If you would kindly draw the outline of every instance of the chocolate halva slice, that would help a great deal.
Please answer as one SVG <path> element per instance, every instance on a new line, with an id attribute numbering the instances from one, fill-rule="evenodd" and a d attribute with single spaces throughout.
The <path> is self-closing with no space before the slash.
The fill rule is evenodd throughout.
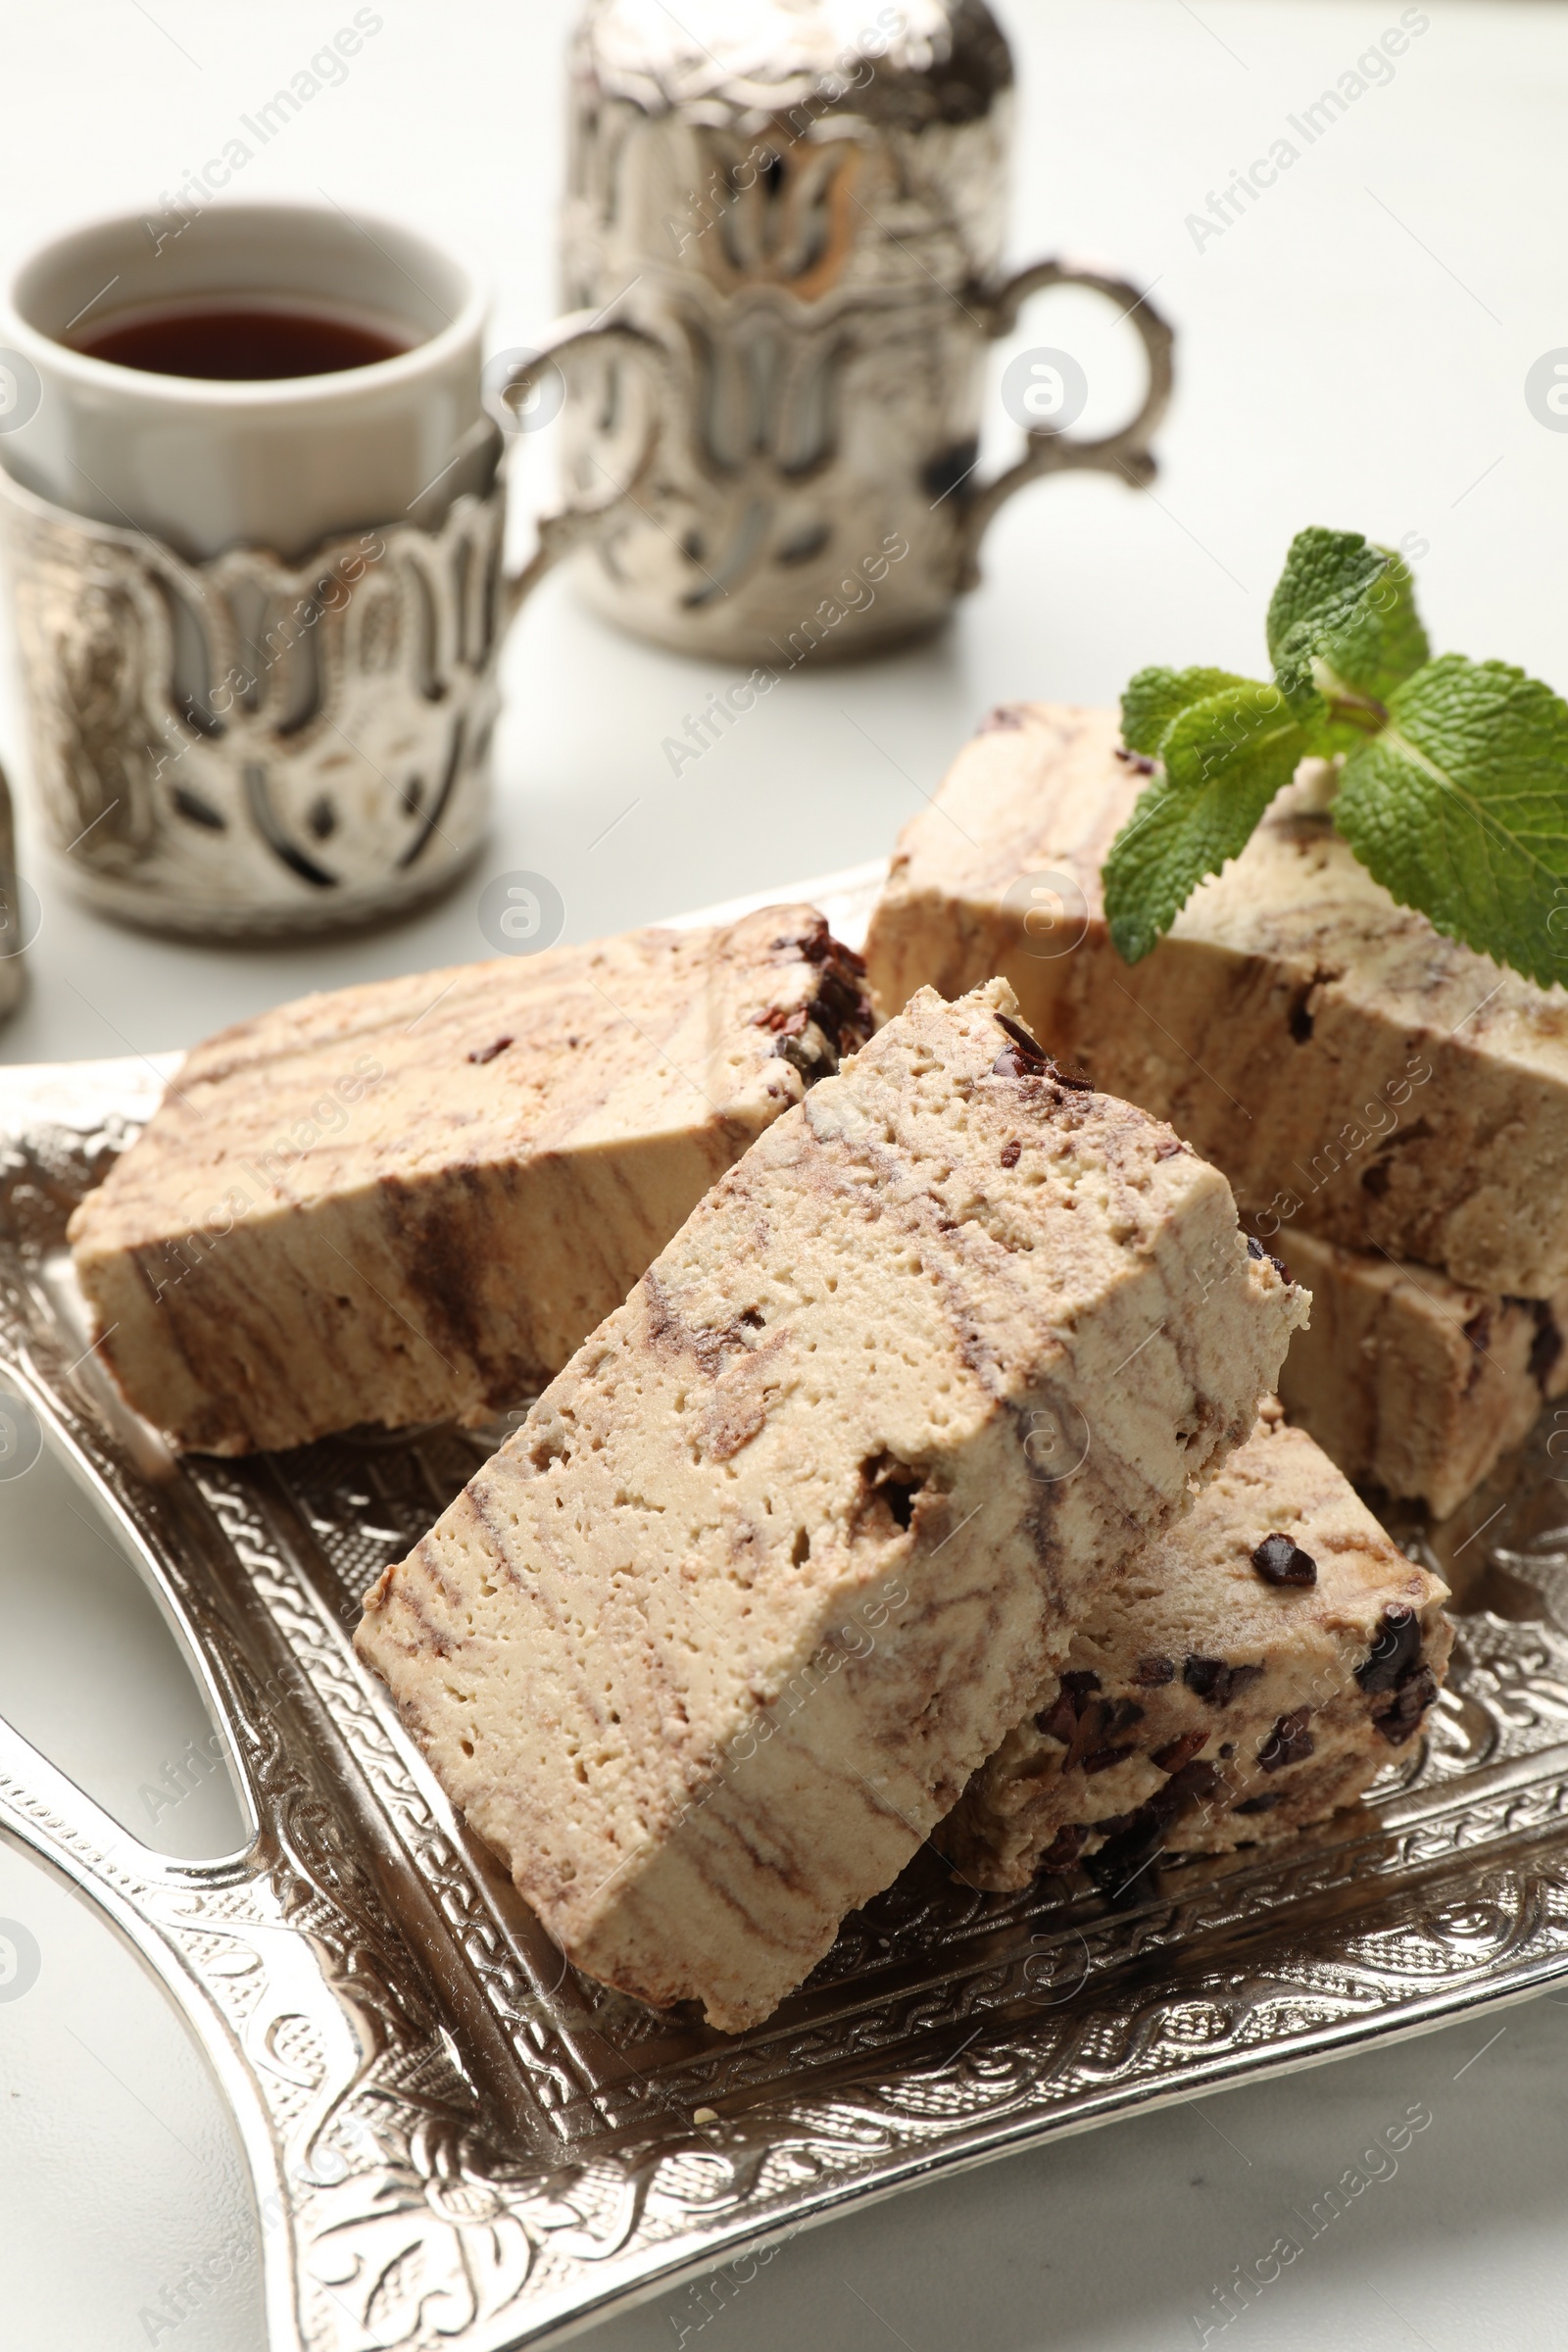
<path id="1" fill-rule="evenodd" d="M 294 1446 L 355 1424 L 483 1418 L 537 1392 L 631 1287 L 717 1176 L 871 1027 L 858 962 L 809 906 L 769 907 L 722 929 L 651 931 L 311 996 L 220 1034 L 188 1055 L 148 1127 L 72 1218 L 74 1262 L 110 1367 L 128 1400 L 181 1447 L 220 1452 Z"/>
<path id="2" fill-rule="evenodd" d="M 1065 1670 L 1046 1682 L 1026 1715 L 972 1780 L 934 1840 L 965 1879 L 985 1888 L 1016 1889 L 1041 1870 L 1086 1869 L 1108 1892 L 1125 1893 L 1160 1851 L 1209 1853 L 1276 1839 L 1351 1802 L 1417 1733 L 1442 1682 L 1453 1637 L 1443 1609 L 1447 1588 L 1398 1551 L 1324 1452 L 1269 1400 L 1250 1439 L 1200 1484 L 1193 1506 L 1088 1593 Z"/>
<path id="3" fill-rule="evenodd" d="M 1305 1428 L 1348 1476 L 1376 1484 L 1394 1498 L 1420 1498 L 1439 1519 L 1452 1512 L 1488 1475 L 1502 1453 L 1525 1441 L 1544 1401 L 1568 1390 L 1568 1289 L 1544 1301 L 1478 1293 L 1434 1270 L 1345 1248 L 1289 1226 L 1269 1241 L 1313 1297 L 1311 1326 L 1296 1337 L 1282 1372 L 1279 1393 L 1292 1420 Z"/>
<path id="4" fill-rule="evenodd" d="M 695 1999 L 726 2030 L 763 2018 L 826 1950 L 844 1914 L 891 1882 L 1064 1655 L 1088 1592 L 1184 1501 L 1191 1474 L 1246 1436 L 1306 1302 L 1240 1235 L 1227 1183 L 1145 1112 L 1059 1080 L 1014 1016 L 1011 990 L 995 981 L 949 1006 L 928 990 L 752 1146 L 414 1552 L 371 1589 L 358 1638 L 451 1796 L 499 1854 L 564 1953 L 590 1975 L 658 2006 Z"/>
<path id="5" fill-rule="evenodd" d="M 1568 1277 L 1568 992 L 1542 989 L 1446 939 L 1377 885 L 1336 832 L 1307 778 L 1286 790 L 1240 857 L 1194 895 L 1154 953 L 1129 968 L 1111 948 L 1102 910 L 1101 864 L 1148 779 L 1141 763 L 1120 757 L 1114 712 L 1025 704 L 1000 710 L 959 756 L 932 806 L 905 831 L 870 930 L 866 956 L 881 1010 L 893 1011 L 921 984 L 954 996 L 995 971 L 1006 974 L 1041 1040 L 1102 1087 L 1156 1111 L 1232 1177 L 1243 1211 L 1298 1223 L 1348 1245 L 1444 1268 L 1457 1281 L 1494 1294 L 1547 1298 Z"/>

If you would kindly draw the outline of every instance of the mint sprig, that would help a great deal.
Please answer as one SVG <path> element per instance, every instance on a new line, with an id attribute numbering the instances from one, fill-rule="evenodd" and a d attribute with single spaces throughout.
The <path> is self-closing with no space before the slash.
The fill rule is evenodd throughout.
<path id="1" fill-rule="evenodd" d="M 1431 649 L 1415 611 L 1410 573 L 1396 554 L 1371 545 L 1360 535 L 1313 528 L 1297 535 L 1270 604 L 1266 631 L 1275 679 L 1306 731 L 1308 752 L 1325 757 L 1350 750 L 1378 727 L 1389 695 L 1428 661 Z"/>
<path id="2" fill-rule="evenodd" d="M 1306 748 L 1302 731 L 1278 688 L 1237 678 L 1178 710 L 1157 738 L 1163 771 L 1141 797 L 1132 821 L 1117 836 L 1103 869 L 1105 902 L 1114 943 L 1126 961 L 1135 962 L 1150 952 L 1201 881 L 1240 854 L 1276 793 L 1290 780 Z M 1221 676 L 1219 672 L 1185 672 L 1186 679 Z"/>
<path id="3" fill-rule="evenodd" d="M 1152 667 L 1137 674 L 1123 694 L 1121 708 L 1123 738 L 1129 751 L 1154 756 L 1171 721 L 1189 706 L 1227 687 L 1243 686 L 1249 682 L 1235 673 L 1211 668 L 1195 668 L 1177 672 Z"/>
<path id="4" fill-rule="evenodd" d="M 1499 662 L 1431 656 L 1407 568 L 1396 555 L 1355 534 L 1311 528 L 1295 539 L 1267 614 L 1273 682 L 1250 681 L 1219 669 L 1145 669 L 1129 683 L 1121 708 L 1126 748 L 1157 762 L 1157 770 L 1105 859 L 1104 903 L 1113 944 L 1129 964 L 1147 956 L 1200 884 L 1240 854 L 1273 798 L 1308 755 L 1337 760 L 1340 780 L 1330 814 L 1356 857 L 1398 903 L 1425 914 L 1440 931 L 1544 986 L 1568 979 L 1568 705 L 1544 685 Z"/>

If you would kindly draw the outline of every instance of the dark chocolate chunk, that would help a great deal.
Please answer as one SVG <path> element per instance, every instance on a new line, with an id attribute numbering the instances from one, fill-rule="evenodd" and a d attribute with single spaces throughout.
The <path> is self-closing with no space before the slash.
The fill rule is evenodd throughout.
<path id="1" fill-rule="evenodd" d="M 1170 1777 L 1165 1788 L 1149 1801 L 1157 1805 L 1170 1805 L 1174 1799 L 1176 1814 L 1183 1813 L 1214 1796 L 1222 1788 L 1223 1778 L 1214 1762 L 1200 1759 L 1191 1761 Z"/>
<path id="2" fill-rule="evenodd" d="M 1278 1718 L 1271 1733 L 1257 1751 L 1257 1763 L 1263 1771 L 1271 1773 L 1303 1760 L 1314 1752 L 1315 1741 L 1307 1727 L 1310 1719 L 1311 1708 L 1303 1706 Z"/>
<path id="3" fill-rule="evenodd" d="M 1239 1802 L 1232 1809 L 1234 1813 L 1242 1815 L 1261 1814 L 1270 1810 L 1279 1803 L 1287 1792 L 1278 1788 L 1261 1792 Z"/>
<path id="4" fill-rule="evenodd" d="M 1114 746 L 1114 755 L 1119 760 L 1133 768 L 1137 773 L 1148 775 L 1155 772 L 1156 763 L 1154 760 L 1145 755 L 1133 752 L 1123 745 Z"/>
<path id="5" fill-rule="evenodd" d="M 1038 1872 L 1063 1872 L 1074 1868 L 1089 1832 L 1089 1824 L 1068 1824 L 1062 1827 L 1036 1866 Z"/>
<path id="6" fill-rule="evenodd" d="M 1209 1736 L 1201 1727 L 1181 1734 L 1153 1753 L 1152 1759 L 1157 1768 L 1168 1774 L 1176 1774 L 1197 1756 Z"/>
<path id="7" fill-rule="evenodd" d="M 1264 1669 L 1261 1665 L 1231 1665 L 1220 1659 L 1189 1653 L 1184 1664 L 1183 1681 L 1200 1698 L 1218 1707 L 1225 1707 L 1238 1692 L 1262 1676 Z"/>
<path id="8" fill-rule="evenodd" d="M 1265 1250 L 1261 1242 L 1251 1235 L 1245 1236 L 1248 1255 L 1254 1260 L 1268 1259 L 1285 1282 L 1290 1283 L 1292 1279 L 1287 1266 L 1277 1255 Z"/>
<path id="9" fill-rule="evenodd" d="M 1085 1864 L 1095 1882 L 1115 1895 L 1123 1892 L 1161 1848 L 1166 1831 L 1175 1820 L 1215 1795 L 1222 1779 L 1215 1765 L 1200 1760 L 1189 1762 L 1139 1808 L 1097 1825 L 1105 1833 L 1105 1844 Z"/>
<path id="10" fill-rule="evenodd" d="M 1438 1696 L 1438 1687 L 1431 1669 L 1420 1665 L 1402 1680 L 1390 1706 L 1374 1715 L 1375 1725 L 1382 1737 L 1392 1744 L 1402 1745 L 1418 1729 L 1426 1711 Z"/>
<path id="11" fill-rule="evenodd" d="M 869 994 L 862 984 L 864 958 L 833 937 L 824 918 L 818 916 L 805 934 L 780 936 L 771 943 L 775 953 L 788 959 L 799 958 L 819 968 L 811 1004 L 787 1013 L 778 1007 L 767 1007 L 754 1017 L 754 1025 L 769 1028 L 779 1035 L 774 1054 L 793 1063 L 808 1084 L 835 1067 L 839 1056 L 865 1042 L 875 1025 Z M 826 1058 L 789 1042 L 801 1035 L 808 1020 L 814 1023 L 829 1050 Z"/>
<path id="12" fill-rule="evenodd" d="M 1035 1716 L 1035 1724 L 1038 1731 L 1070 1746 L 1075 1737 L 1089 1695 L 1100 1689 L 1099 1677 L 1091 1671 L 1083 1670 L 1063 1674 L 1056 1696 L 1050 1705 Z"/>
<path id="13" fill-rule="evenodd" d="M 833 1038 L 836 1050 L 843 1051 L 846 1043 L 863 1043 L 874 1024 L 868 993 L 862 984 L 858 970 L 851 970 L 846 959 L 849 951 L 840 951 L 833 959 L 823 964 L 813 1007 L 818 1024 Z"/>
<path id="14" fill-rule="evenodd" d="M 1127 1814 L 1113 1817 L 1102 1826 L 1110 1832 L 1097 1853 L 1087 1859 L 1085 1867 L 1097 1885 L 1114 1896 L 1124 1894 L 1146 1865 L 1160 1851 L 1167 1823 L 1152 1801 Z"/>
<path id="15" fill-rule="evenodd" d="M 1175 1660 L 1162 1654 L 1152 1653 L 1138 1660 L 1133 1673 L 1133 1681 L 1141 1687 L 1150 1688 L 1167 1684 L 1175 1679 Z"/>
<path id="16" fill-rule="evenodd" d="M 1002 1149 L 1000 1156 L 1001 1164 L 1004 1167 L 1011 1168 L 1017 1165 L 1021 1152 L 1021 1142 L 1017 1139 L 1010 1139 Z"/>
<path id="17" fill-rule="evenodd" d="M 1086 1077 L 1062 1071 L 1024 1026 L 1009 1015 L 999 1012 L 993 1015 L 1010 1040 L 993 1063 L 991 1074 L 1009 1077 L 1049 1077 L 1061 1086 L 1074 1091 L 1092 1091 L 1092 1081 Z"/>
<path id="18" fill-rule="evenodd" d="M 863 977 L 868 969 L 864 956 L 830 934 L 831 944 L 835 960 L 859 977 Z"/>
<path id="19" fill-rule="evenodd" d="M 1380 1629 L 1366 1660 L 1355 1671 L 1355 1679 L 1365 1694 L 1374 1695 L 1396 1689 L 1419 1662 L 1421 1649 L 1421 1631 L 1418 1616 L 1409 1606 L 1394 1603 L 1385 1609 Z"/>
<path id="20" fill-rule="evenodd" d="M 1131 1744 L 1102 1746 L 1084 1756 L 1080 1767 L 1086 1775 L 1093 1775 L 1109 1769 L 1137 1751 Z"/>
<path id="21" fill-rule="evenodd" d="M 1054 1739 L 1066 1744 L 1070 1743 L 1077 1726 L 1077 1713 L 1069 1693 L 1060 1691 L 1049 1706 L 1039 1711 L 1034 1718 L 1036 1730 L 1043 1736 Z"/>
<path id="22" fill-rule="evenodd" d="M 992 1066 L 991 1074 L 1003 1077 L 1043 1079 L 1054 1075 L 1049 1062 L 1036 1061 L 1026 1055 L 1020 1047 L 1010 1044 L 1002 1050 Z"/>
<path id="23" fill-rule="evenodd" d="M 1076 1767 L 1089 1752 L 1106 1747 L 1143 1718 L 1144 1710 L 1137 1702 L 1127 1698 L 1109 1699 L 1098 1697 L 1083 1702 L 1077 1734 L 1065 1762 L 1066 1768 Z"/>
<path id="24" fill-rule="evenodd" d="M 1283 1533 L 1275 1532 L 1266 1536 L 1251 1553 L 1252 1565 L 1264 1582 L 1277 1587 L 1310 1587 L 1318 1580 L 1315 1560 Z"/>
<path id="25" fill-rule="evenodd" d="M 1230 1760 L 1235 1755 L 1235 1742 L 1227 1741 L 1221 1744 L 1218 1750 L 1219 1757 L 1224 1760 Z"/>
<path id="26" fill-rule="evenodd" d="M 513 1044 L 514 1040 L 511 1035 L 503 1035 L 487 1046 L 469 1052 L 466 1058 L 471 1063 L 482 1065 L 488 1063 L 497 1057 Z"/>
<path id="27" fill-rule="evenodd" d="M 1013 1044 L 1025 1063 L 1034 1068 L 1045 1069 L 1050 1067 L 1050 1057 L 1029 1031 L 1013 1017 L 998 1011 L 995 1017 Z"/>
<path id="28" fill-rule="evenodd" d="M 799 1034 L 787 1026 L 774 1042 L 774 1054 L 790 1063 L 809 1086 L 818 1078 L 828 1073 L 831 1065 L 821 1053 L 808 1044 L 802 1043 Z"/>
<path id="29" fill-rule="evenodd" d="M 1113 1699 L 1096 1695 L 1100 1690 L 1100 1678 L 1091 1670 L 1076 1670 L 1062 1676 L 1058 1693 L 1050 1706 L 1034 1717 L 1036 1728 L 1046 1736 L 1061 1740 L 1069 1749 L 1062 1761 L 1062 1769 L 1102 1770 L 1131 1749 L 1111 1748 L 1120 1736 L 1144 1718 L 1144 1710 L 1137 1700 L 1124 1696 Z M 1086 1760 L 1101 1754 L 1101 1762 Z"/>

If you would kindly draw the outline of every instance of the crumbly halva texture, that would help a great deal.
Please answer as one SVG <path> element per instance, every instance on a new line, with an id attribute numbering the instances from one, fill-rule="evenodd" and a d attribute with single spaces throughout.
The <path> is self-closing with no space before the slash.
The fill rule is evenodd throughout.
<path id="1" fill-rule="evenodd" d="M 1568 1390 L 1568 1289 L 1545 1300 L 1499 1298 L 1456 1284 L 1439 1271 L 1348 1250 L 1296 1228 L 1285 1228 L 1269 1243 L 1313 1297 L 1311 1323 L 1294 1342 L 1281 1374 L 1280 1396 L 1293 1422 L 1306 1429 L 1348 1477 L 1376 1484 L 1391 1497 L 1422 1499 L 1437 1519 L 1446 1517 L 1480 1485 L 1503 1453 L 1526 1439 L 1544 1403 Z"/>
<path id="2" fill-rule="evenodd" d="M 149 1126 L 76 1210 L 70 1229 L 79 1280 L 96 1318 L 102 1351 L 127 1399 L 180 1447 L 224 1453 L 294 1446 L 362 1422 L 395 1427 L 452 1416 L 476 1422 L 536 1393 L 626 1294 L 716 1177 L 871 1029 L 859 958 L 833 940 L 816 910 L 797 905 L 764 909 L 723 929 L 647 930 L 591 944 L 389 980 L 304 999 L 220 1034 L 188 1055 Z"/>
<path id="3" fill-rule="evenodd" d="M 1568 1276 L 1568 992 L 1542 989 L 1446 938 L 1376 885 L 1318 807 L 1308 779 L 1286 789 L 1242 855 L 1196 893 L 1153 953 L 1129 968 L 1111 948 L 1102 914 L 1101 864 L 1146 783 L 1148 763 L 1121 758 L 1115 712 L 1027 703 L 999 710 L 959 756 L 932 806 L 905 831 L 866 944 L 870 979 L 884 1013 L 924 984 L 955 996 L 995 971 L 1007 976 L 1042 1042 L 1103 1088 L 1153 1109 L 1231 1176 L 1244 1212 L 1295 1220 L 1347 1245 L 1445 1268 L 1454 1279 L 1496 1295 L 1548 1298 Z"/>
<path id="4" fill-rule="evenodd" d="M 951 1006 L 928 991 L 752 1147 L 416 1550 L 369 1592 L 357 1647 L 385 1680 L 438 1776 L 571 1960 L 589 1974 L 660 2007 L 694 1998 L 726 2030 L 763 2018 L 827 1950 L 842 1917 L 895 1878 L 1064 1653 L 1087 1590 L 1184 1502 L 1191 1474 L 1246 1436 L 1306 1302 L 1240 1235 L 1227 1183 L 1147 1113 L 1057 1080 L 996 980 Z"/>
<path id="5" fill-rule="evenodd" d="M 1161 1851 L 1214 1852 L 1281 1838 L 1351 1802 L 1417 1733 L 1444 1678 L 1453 1634 L 1442 1610 L 1447 1588 L 1400 1553 L 1322 1450 L 1270 1400 L 1250 1440 L 1200 1485 L 1193 1506 L 1092 1592 L 1074 1634 L 1069 1662 L 972 1780 L 934 1838 L 964 1878 L 985 1888 L 1016 1889 L 1037 1873 L 1084 1867 L 1107 1892 L 1122 1893 Z"/>

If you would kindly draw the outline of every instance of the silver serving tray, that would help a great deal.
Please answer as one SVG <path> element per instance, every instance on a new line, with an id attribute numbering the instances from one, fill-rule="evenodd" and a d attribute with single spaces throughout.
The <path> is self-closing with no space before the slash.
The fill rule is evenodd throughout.
<path id="1" fill-rule="evenodd" d="M 203 1864 L 156 1857 L 0 1722 L 0 1833 L 36 1853 L 103 1912 L 182 2009 L 233 2112 L 255 2186 L 272 2352 L 492 2351 L 543 2341 L 688 2277 L 748 2278 L 758 2249 L 860 2200 L 1157 2102 L 1334 2056 L 1537 1991 L 1568 1973 L 1568 1500 L 1551 1413 L 1530 1446 L 1438 1536 L 1409 1521 L 1396 1532 L 1446 1573 L 1469 1570 L 1452 1677 L 1418 1754 L 1400 1754 L 1361 1807 L 1283 1850 L 1177 1863 L 1119 1910 L 1072 1881 L 992 1897 L 956 1885 L 929 1850 L 845 1930 L 807 1984 L 763 2027 L 733 2038 L 605 1992 L 567 1968 L 487 1852 L 466 1834 L 349 1642 L 363 1588 L 430 1523 L 502 1434 L 433 1430 L 331 1441 L 285 1455 L 174 1463 L 116 1402 L 90 1351 L 62 1241 L 68 1212 L 153 1109 L 171 1059 L 22 1068 L 0 1074 L 0 1387 L 20 1392 L 139 1560 L 230 1743 L 232 1774 L 255 1831 L 241 1852 Z M 880 869 L 803 886 L 853 938 Z"/>

